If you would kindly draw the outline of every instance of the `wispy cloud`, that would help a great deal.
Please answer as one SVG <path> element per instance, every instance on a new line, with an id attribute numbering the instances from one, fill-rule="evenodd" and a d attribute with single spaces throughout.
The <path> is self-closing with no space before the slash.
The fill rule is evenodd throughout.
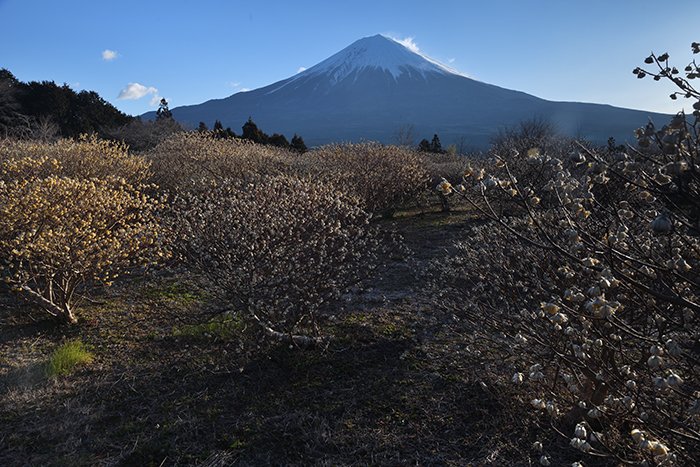
<path id="1" fill-rule="evenodd" d="M 297 73 L 300 73 L 306 70 L 307 68 L 302 66 L 297 69 Z"/>
<path id="2" fill-rule="evenodd" d="M 240 82 L 231 81 L 227 83 L 227 84 L 237 92 L 245 92 L 250 90 L 250 88 L 244 87 L 242 87 Z"/>
<path id="3" fill-rule="evenodd" d="M 121 100 L 137 100 L 143 98 L 144 96 L 151 95 L 150 104 L 152 106 L 157 106 L 161 99 L 157 88 L 151 86 L 147 87 L 139 83 L 129 83 L 125 88 L 121 90 L 117 98 Z"/>
<path id="4" fill-rule="evenodd" d="M 454 63 L 456 59 L 454 58 L 449 58 L 448 61 L 448 63 L 452 64 L 453 63 Z"/>
<path id="5" fill-rule="evenodd" d="M 105 49 L 102 53 L 102 59 L 106 61 L 111 61 L 117 58 L 118 57 L 118 53 L 116 51 L 108 49 Z"/>
<path id="6" fill-rule="evenodd" d="M 407 37 L 403 39 L 400 39 L 396 38 L 395 40 L 410 50 L 416 53 L 420 53 L 420 50 L 418 46 L 414 41 L 414 37 Z"/>
<path id="7" fill-rule="evenodd" d="M 149 105 L 153 107 L 158 106 L 162 98 L 161 96 L 156 93 L 154 93 L 151 98 L 149 102 Z M 165 100 L 168 101 L 168 99 Z"/>

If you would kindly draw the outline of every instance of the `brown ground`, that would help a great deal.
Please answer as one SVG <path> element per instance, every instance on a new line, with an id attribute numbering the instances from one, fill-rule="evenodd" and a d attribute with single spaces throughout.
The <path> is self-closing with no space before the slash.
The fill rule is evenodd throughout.
<path id="1" fill-rule="evenodd" d="M 306 350 L 277 346 L 242 351 L 237 324 L 201 326 L 212 319 L 210 301 L 196 286 L 171 275 L 125 283 L 98 296 L 99 303 L 84 303 L 80 325 L 70 328 L 39 320 L 41 315 L 0 302 L 0 465 L 255 465 L 266 464 L 329 465 L 531 465 L 540 457 L 529 448 L 535 439 L 534 422 L 525 418 L 526 409 L 504 389 L 486 381 L 481 364 L 467 346 L 469 330 L 458 319 L 439 310 L 422 285 L 427 261 L 441 257 L 471 221 L 465 213 L 444 214 L 430 213 L 386 221 L 383 226 L 398 230 L 415 254 L 411 260 L 394 258 L 387 269 L 349 296 L 327 327 L 334 338 L 327 348 Z M 94 350 L 95 362 L 68 376 L 50 379 L 42 372 L 45 360 L 60 343 L 79 336 Z"/>

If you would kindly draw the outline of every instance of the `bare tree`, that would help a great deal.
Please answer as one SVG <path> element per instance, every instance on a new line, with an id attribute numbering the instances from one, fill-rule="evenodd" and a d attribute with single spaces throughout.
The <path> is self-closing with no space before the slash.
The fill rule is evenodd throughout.
<path id="1" fill-rule="evenodd" d="M 415 145 L 415 128 L 413 124 L 404 124 L 399 127 L 396 132 L 394 138 L 395 143 L 399 146 L 412 147 Z"/>

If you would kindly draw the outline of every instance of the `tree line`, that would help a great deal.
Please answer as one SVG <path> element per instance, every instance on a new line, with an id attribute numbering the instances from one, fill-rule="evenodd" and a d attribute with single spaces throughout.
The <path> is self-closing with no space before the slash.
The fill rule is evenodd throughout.
<path id="1" fill-rule="evenodd" d="M 251 116 L 242 127 L 242 133 L 238 136 L 230 127 L 224 128 L 221 120 L 215 120 L 212 130 L 211 130 L 215 137 L 223 139 L 230 138 L 239 138 L 249 140 L 259 144 L 275 146 L 294 150 L 301 153 L 306 152 L 308 149 L 302 137 L 295 133 L 290 142 L 283 134 L 275 133 L 269 135 L 262 131 L 253 120 Z M 210 131 L 205 122 L 200 120 L 197 131 L 202 132 Z"/>
<path id="2" fill-rule="evenodd" d="M 0 136 L 5 137 L 33 138 L 44 139 L 56 136 L 73 137 L 88 133 L 102 133 L 105 128 L 114 128 L 129 124 L 134 118 L 120 111 L 93 91 L 84 90 L 77 93 L 66 84 L 58 85 L 52 81 L 39 81 L 21 82 L 8 69 L 0 69 Z"/>
<path id="3" fill-rule="evenodd" d="M 95 134 L 103 138 L 127 143 L 133 150 L 140 151 L 153 147 L 170 135 L 186 129 L 174 119 L 165 99 L 161 99 L 155 121 L 144 121 L 140 118 L 125 114 L 101 97 L 97 92 L 84 90 L 77 92 L 67 84 L 59 85 L 52 81 L 36 81 L 22 82 L 4 67 L 0 72 L 0 138 L 13 138 L 49 141 L 59 138 L 76 138 L 83 134 Z M 224 129 L 220 121 L 216 121 L 212 130 L 215 136 L 221 138 L 242 138 L 261 144 L 267 144 L 303 152 L 307 149 L 302 137 L 295 134 L 289 142 L 284 135 L 276 133 L 267 136 L 250 118 L 243 126 L 241 135 L 237 135 L 229 128 Z M 197 131 L 208 131 L 206 124 L 201 121 Z"/>

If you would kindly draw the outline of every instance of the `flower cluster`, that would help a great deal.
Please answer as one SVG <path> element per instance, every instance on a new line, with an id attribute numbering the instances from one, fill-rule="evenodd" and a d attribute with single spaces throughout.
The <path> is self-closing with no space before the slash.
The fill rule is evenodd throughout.
<path id="1" fill-rule="evenodd" d="M 143 187 L 134 183 L 147 175 L 147 163 L 123 152 L 121 147 L 91 139 L 72 142 L 64 139 L 53 145 L 34 143 L 1 142 L 0 149 L 3 159 L 0 165 L 0 262 L 2 266 L 2 280 L 52 315 L 68 322 L 76 322 L 74 307 L 78 291 L 96 282 L 108 284 L 121 274 L 151 263 L 163 255 L 161 229 L 157 220 L 158 201 L 144 194 Z M 85 156 L 84 164 L 79 164 L 79 158 Z"/>
<path id="2" fill-rule="evenodd" d="M 316 176 L 331 180 L 337 188 L 344 192 L 357 196 L 365 210 L 375 215 L 390 215 L 395 210 L 417 199 L 427 188 L 429 179 L 420 155 L 411 149 L 394 146 L 387 146 L 376 143 L 361 143 L 324 146 L 300 156 L 297 160 L 297 167 L 304 168 L 303 172 L 310 176 Z"/>
<path id="3" fill-rule="evenodd" d="M 456 255 L 434 265 L 443 276 L 435 282 L 443 305 L 472 326 L 473 339 L 482 343 L 481 355 L 490 356 L 503 373 L 492 376 L 514 386 L 538 413 L 547 415 L 560 433 L 573 432 L 569 445 L 586 455 L 607 456 L 619 462 L 644 461 L 665 465 L 695 463 L 700 435 L 700 384 L 697 373 L 700 302 L 700 212 L 698 124 L 673 122 L 658 132 L 651 124 L 638 132 L 641 147 L 596 149 L 582 143 L 572 151 L 529 149 L 517 175 L 508 156 L 494 157 L 485 172 L 469 168 L 461 185 L 467 190 L 453 190 L 491 222 L 472 227 L 456 246 Z M 506 199 L 512 200 L 509 209 L 500 209 Z M 633 439 L 622 435 L 634 428 Z"/>
<path id="4" fill-rule="evenodd" d="M 257 176 L 277 175 L 290 172 L 295 154 L 273 146 L 259 145 L 247 140 L 237 139 L 218 139 L 212 133 L 182 132 L 170 136 L 144 155 L 152 163 L 154 174 L 152 180 L 162 191 L 170 193 L 182 193 L 206 187 L 211 183 L 228 179 L 242 179 Z"/>
<path id="5" fill-rule="evenodd" d="M 45 177 L 51 175 L 82 179 L 123 179 L 132 184 L 137 185 L 147 182 L 151 176 L 150 163 L 144 158 L 130 154 L 124 144 L 98 139 L 95 135 L 89 136 L 84 135 L 77 139 L 62 139 L 52 144 L 19 140 L 3 140 L 0 145 L 0 162 L 5 180 L 21 177 Z"/>
<path id="6" fill-rule="evenodd" d="M 334 300 L 365 271 L 372 269 L 379 239 L 368 226 L 369 216 L 352 197 L 340 192 L 331 184 L 290 176 L 269 176 L 251 182 L 240 180 L 224 180 L 204 190 L 182 194 L 174 199 L 168 222 L 174 233 L 174 247 L 187 268 L 208 277 L 211 290 L 218 293 L 237 314 L 261 326 L 255 326 L 275 339 L 288 339 L 300 343 L 309 341 L 304 337 L 318 332 L 316 318 L 318 312 Z M 292 338 L 293 332 L 305 333 Z"/>

